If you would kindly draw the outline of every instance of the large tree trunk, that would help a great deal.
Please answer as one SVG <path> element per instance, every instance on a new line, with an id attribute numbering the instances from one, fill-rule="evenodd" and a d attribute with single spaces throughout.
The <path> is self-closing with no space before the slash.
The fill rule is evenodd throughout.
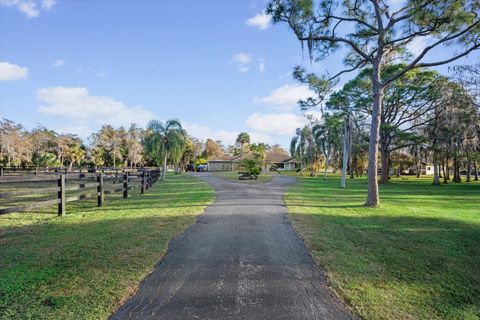
<path id="1" fill-rule="evenodd" d="M 373 65 L 373 105 L 371 125 L 369 140 L 368 167 L 368 194 L 365 206 L 372 207 L 378 206 L 380 202 L 377 175 L 378 166 L 377 163 L 378 149 L 380 129 L 380 120 L 383 103 L 384 93 L 384 89 L 380 82 L 380 58 Z"/>
<path id="2" fill-rule="evenodd" d="M 380 181 L 383 185 L 384 184 L 388 183 L 389 179 L 389 153 L 385 150 L 382 147 L 381 154 L 381 176 Z"/>

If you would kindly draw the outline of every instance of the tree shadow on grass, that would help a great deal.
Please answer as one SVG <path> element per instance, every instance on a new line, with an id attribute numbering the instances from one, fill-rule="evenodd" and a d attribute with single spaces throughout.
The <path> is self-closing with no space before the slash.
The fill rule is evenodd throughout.
<path id="1" fill-rule="evenodd" d="M 195 214 L 178 214 L 117 217 L 112 213 L 108 219 L 88 221 L 73 216 L 51 222 L 0 229 L 0 319 L 21 319 L 25 318 L 46 319 L 69 319 L 106 318 L 121 299 L 125 298 L 152 269 L 166 251 L 169 239 L 183 231 L 185 227 L 195 222 Z"/>
<path id="2" fill-rule="evenodd" d="M 313 215 L 293 213 L 293 219 L 306 239 L 309 247 L 317 261 L 335 276 L 333 283 L 359 311 L 364 317 L 395 318 L 444 318 L 461 319 L 480 316 L 480 225 L 463 223 L 457 220 L 400 216 L 365 216 Z"/>

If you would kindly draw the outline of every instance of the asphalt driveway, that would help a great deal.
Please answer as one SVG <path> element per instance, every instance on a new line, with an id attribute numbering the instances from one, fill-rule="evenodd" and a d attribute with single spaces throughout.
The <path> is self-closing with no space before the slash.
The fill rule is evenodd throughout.
<path id="1" fill-rule="evenodd" d="M 247 184 L 232 182 L 207 173 L 198 175 L 216 189 L 216 200 L 185 233 L 171 241 L 168 252 L 142 284 L 136 294 L 130 298 L 110 319 L 320 319 L 353 319 L 351 313 L 332 293 L 326 285 L 324 273 L 313 261 L 303 242 L 296 234 L 288 219 L 283 197 L 286 187 L 295 181 L 293 177 L 275 176 L 271 182 L 263 184 Z"/>

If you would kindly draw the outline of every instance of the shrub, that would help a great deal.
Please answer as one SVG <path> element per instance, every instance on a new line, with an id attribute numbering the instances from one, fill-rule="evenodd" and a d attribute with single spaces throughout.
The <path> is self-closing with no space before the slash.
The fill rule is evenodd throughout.
<path id="1" fill-rule="evenodd" d="M 261 169 L 259 165 L 258 166 L 258 162 L 252 159 L 244 159 L 241 163 L 240 167 L 243 171 L 244 170 L 253 176 L 257 176 L 261 173 Z"/>

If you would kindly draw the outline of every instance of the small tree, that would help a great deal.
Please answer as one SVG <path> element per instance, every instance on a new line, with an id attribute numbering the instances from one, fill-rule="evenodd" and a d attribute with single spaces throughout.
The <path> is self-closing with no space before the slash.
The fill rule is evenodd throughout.
<path id="1" fill-rule="evenodd" d="M 244 159 L 240 164 L 241 169 L 246 171 L 247 174 L 254 179 L 256 179 L 261 172 L 261 168 L 259 165 L 257 160 L 253 159 Z"/>

